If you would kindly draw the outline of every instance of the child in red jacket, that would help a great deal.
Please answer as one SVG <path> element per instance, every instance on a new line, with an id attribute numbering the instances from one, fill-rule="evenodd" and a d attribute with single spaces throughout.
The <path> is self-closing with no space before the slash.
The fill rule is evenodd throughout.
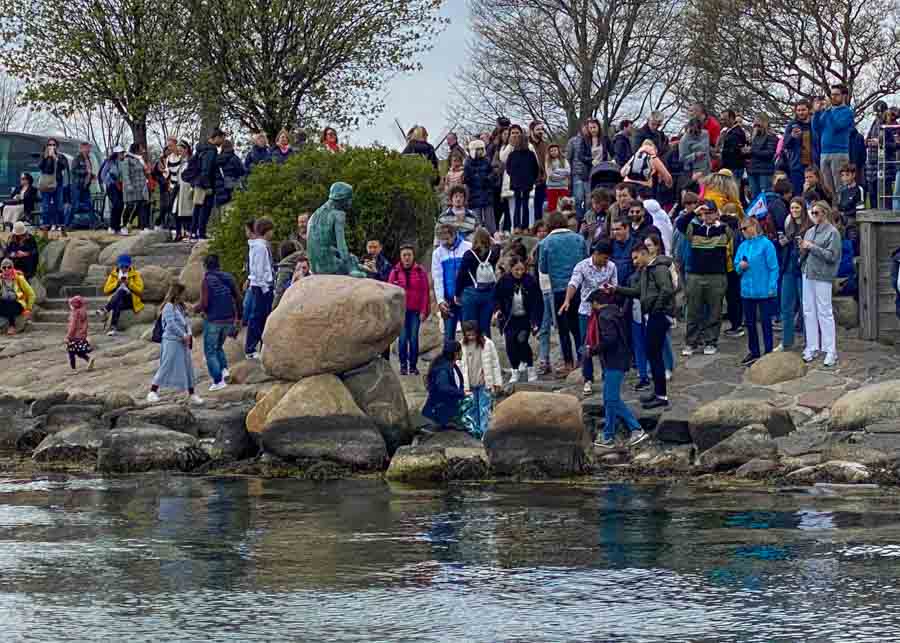
<path id="1" fill-rule="evenodd" d="M 400 375 L 420 375 L 417 368 L 418 354 L 418 341 L 420 324 L 428 318 L 430 300 L 428 275 L 421 265 L 415 263 L 415 248 L 407 244 L 400 248 L 400 261 L 391 271 L 388 282 L 404 289 L 406 296 L 406 311 L 404 325 L 399 340 Z"/>

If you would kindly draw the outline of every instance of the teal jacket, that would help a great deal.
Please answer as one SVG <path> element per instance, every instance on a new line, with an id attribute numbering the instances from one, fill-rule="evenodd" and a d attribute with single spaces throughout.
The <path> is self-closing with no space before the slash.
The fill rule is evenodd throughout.
<path id="1" fill-rule="evenodd" d="M 751 299 L 763 299 L 777 296 L 779 273 L 779 264 L 774 245 L 765 235 L 759 235 L 751 239 L 746 239 L 739 245 L 734 257 L 734 265 L 736 270 L 741 277 L 741 297 Z M 744 270 L 740 267 L 741 262 L 746 259 L 749 265 L 748 269 Z"/>

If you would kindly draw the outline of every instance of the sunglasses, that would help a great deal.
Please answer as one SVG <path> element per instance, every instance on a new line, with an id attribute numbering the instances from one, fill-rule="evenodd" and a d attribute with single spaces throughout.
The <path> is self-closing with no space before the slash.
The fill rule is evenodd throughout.
<path id="1" fill-rule="evenodd" d="M 741 226 L 740 230 L 745 231 L 752 229 L 754 227 L 751 225 L 744 225 L 746 226 Z"/>
<path id="2" fill-rule="evenodd" d="M 809 213 L 819 216 L 823 216 L 824 213 L 820 210 L 811 210 L 811 212 Z"/>

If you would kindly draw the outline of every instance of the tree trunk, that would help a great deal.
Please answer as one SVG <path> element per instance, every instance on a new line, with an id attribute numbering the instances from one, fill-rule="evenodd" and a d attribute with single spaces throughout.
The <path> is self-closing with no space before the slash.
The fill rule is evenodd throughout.
<path id="1" fill-rule="evenodd" d="M 219 104 L 204 100 L 200 107 L 201 125 L 198 141 L 206 141 L 212 132 L 216 127 L 220 127 L 222 114 L 222 110 Z"/>
<path id="2" fill-rule="evenodd" d="M 147 116 L 142 117 L 129 123 L 132 133 L 132 138 L 134 143 L 143 144 L 146 158 L 148 148 L 147 145 Z"/>

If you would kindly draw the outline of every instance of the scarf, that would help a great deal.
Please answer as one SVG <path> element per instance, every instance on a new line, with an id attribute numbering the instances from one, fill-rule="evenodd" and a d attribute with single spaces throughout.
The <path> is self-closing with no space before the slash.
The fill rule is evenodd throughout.
<path id="1" fill-rule="evenodd" d="M 277 146 L 281 152 L 283 154 L 287 154 L 290 149 L 290 145 L 284 145 L 278 144 Z"/>

